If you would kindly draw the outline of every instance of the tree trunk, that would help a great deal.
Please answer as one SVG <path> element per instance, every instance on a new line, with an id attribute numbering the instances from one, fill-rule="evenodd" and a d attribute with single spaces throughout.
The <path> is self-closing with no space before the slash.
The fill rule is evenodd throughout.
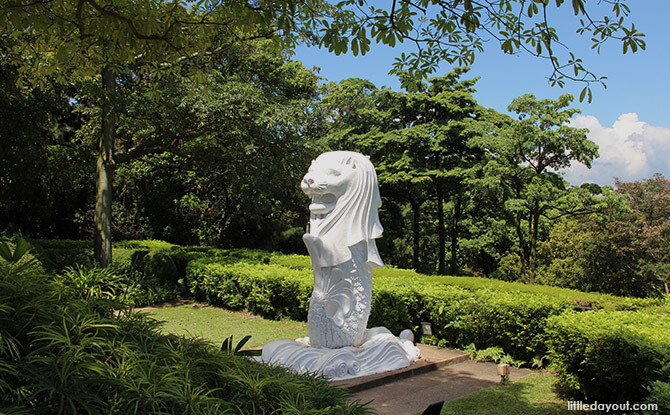
<path id="1" fill-rule="evenodd" d="M 113 95 L 115 90 L 115 74 L 106 66 L 102 71 L 102 80 L 104 96 L 102 103 L 102 134 L 100 138 L 96 168 L 96 200 L 94 221 L 95 225 L 94 236 L 94 257 L 101 267 L 108 267 L 112 261 L 112 237 L 111 232 L 112 210 L 112 184 L 114 168 L 114 161 L 113 157 L 115 126 L 115 115 L 112 106 Z"/>
<path id="2" fill-rule="evenodd" d="M 535 211 L 531 214 L 532 224 L 531 234 L 529 238 L 530 246 L 530 264 L 529 281 L 531 284 L 535 283 L 536 270 L 537 256 L 537 243 L 538 235 L 539 217 L 540 215 L 539 210 L 539 206 L 535 206 Z"/>
<path id="3" fill-rule="evenodd" d="M 461 212 L 461 202 L 460 197 L 457 196 L 454 201 L 454 208 L 452 224 L 451 229 L 451 248 L 450 271 L 450 275 L 457 275 L 457 253 L 458 231 L 458 224 L 460 220 Z"/>
<path id="4" fill-rule="evenodd" d="M 517 235 L 519 242 L 519 250 L 521 266 L 520 272 L 522 281 L 526 283 L 526 263 L 525 250 L 522 231 L 521 228 L 521 212 L 516 212 L 515 224 Z"/>
<path id="5" fill-rule="evenodd" d="M 442 191 L 441 186 L 438 186 L 437 198 L 438 220 L 438 242 L 439 246 L 438 255 L 438 275 L 445 275 L 446 255 L 446 232 L 444 216 L 444 203 Z"/>
<path id="6" fill-rule="evenodd" d="M 412 265 L 414 270 L 418 271 L 419 263 L 420 241 L 419 227 L 420 217 L 420 213 L 421 203 L 416 202 L 412 202 L 413 216 L 412 230 L 413 232 L 413 252 Z"/>
<path id="7" fill-rule="evenodd" d="M 521 267 L 520 272 L 522 281 L 526 283 L 526 259 L 524 241 L 523 234 L 521 228 L 521 212 L 517 211 L 515 215 L 515 226 L 519 242 L 519 246 Z M 520 199 L 520 189 L 518 184 L 516 190 L 516 195 L 517 199 Z"/>

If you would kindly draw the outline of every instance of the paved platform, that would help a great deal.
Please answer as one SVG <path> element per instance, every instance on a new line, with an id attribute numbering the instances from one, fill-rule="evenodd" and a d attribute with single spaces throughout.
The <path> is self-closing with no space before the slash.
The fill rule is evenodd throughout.
<path id="1" fill-rule="evenodd" d="M 435 370 L 441 367 L 465 361 L 469 359 L 469 354 L 455 350 L 435 347 L 421 344 L 416 344 L 420 351 L 420 359 L 412 363 L 409 367 L 356 378 L 332 382 L 334 385 L 341 386 L 347 389 L 351 392 L 357 392 L 375 387 L 398 380 L 415 376 Z"/>
<path id="2" fill-rule="evenodd" d="M 422 358 L 407 368 L 335 383 L 347 388 L 353 392 L 353 399 L 371 403 L 367 405 L 381 415 L 421 414 L 431 403 L 456 399 L 500 383 L 500 378 L 497 373 L 497 364 L 488 362 L 477 362 L 469 360 L 467 354 L 453 350 L 423 345 L 418 345 L 421 351 Z M 510 380 L 515 380 L 533 373 L 530 369 L 511 368 Z"/>

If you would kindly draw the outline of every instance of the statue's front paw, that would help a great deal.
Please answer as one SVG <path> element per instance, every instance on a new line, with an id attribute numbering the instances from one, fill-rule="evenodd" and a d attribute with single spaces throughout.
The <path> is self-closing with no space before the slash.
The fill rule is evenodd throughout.
<path id="1" fill-rule="evenodd" d="M 321 255 L 322 247 L 322 243 L 321 239 L 317 236 L 308 233 L 303 235 L 303 240 L 306 246 L 310 256 L 312 259 L 312 264 L 314 268 L 317 263 L 318 265 L 318 259 Z"/>
<path id="2" fill-rule="evenodd" d="M 315 244 L 320 238 L 314 235 L 307 233 L 303 235 L 303 241 L 307 244 Z"/>

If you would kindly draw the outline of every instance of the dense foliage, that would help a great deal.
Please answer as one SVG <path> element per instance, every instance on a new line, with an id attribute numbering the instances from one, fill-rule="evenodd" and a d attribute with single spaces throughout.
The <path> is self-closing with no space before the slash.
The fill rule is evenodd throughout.
<path id="1" fill-rule="evenodd" d="M 374 270 L 372 307 L 369 326 L 384 325 L 396 333 L 408 327 L 418 332 L 422 321 L 432 322 L 434 335 L 422 341 L 451 347 L 488 349 L 534 365 L 555 364 L 568 394 L 575 397 L 603 396 L 620 374 L 612 368 L 621 366 L 627 371 L 630 390 L 637 398 L 658 397 L 655 402 L 663 404 L 668 382 L 663 372 L 668 350 L 665 325 L 670 315 L 669 299 L 643 299 L 582 292 L 569 289 L 475 277 L 426 276 L 409 270 L 388 267 Z M 68 285 L 78 287 L 82 296 L 90 298 L 105 297 L 129 306 L 149 300 L 154 292 L 176 295 L 178 290 L 188 290 L 201 300 L 231 309 L 246 310 L 273 319 L 289 318 L 306 320 L 313 281 L 309 257 L 254 250 L 178 246 L 158 241 L 126 241 L 116 245 L 118 271 L 143 269 L 147 286 L 132 295 L 128 291 L 127 279 L 117 277 L 99 268 L 68 265 L 62 274 Z M 75 262 L 92 256 L 92 244 L 75 241 L 32 241 L 40 246 L 37 257 L 46 259 L 53 267 L 57 260 L 64 261 L 63 251 L 77 252 L 68 259 Z M 621 363 L 621 350 L 627 350 L 637 364 Z M 587 366 L 579 365 L 581 354 L 572 352 L 584 349 L 590 360 Z M 604 337 L 614 339 L 616 346 L 603 348 Z M 172 283 L 165 285 L 165 277 L 158 277 L 161 273 L 170 276 Z M 143 262 L 150 257 L 160 257 L 160 261 Z M 612 373 L 602 377 L 597 374 L 605 369 Z M 599 310 L 583 313 L 573 311 L 585 309 Z M 628 347 L 631 342 L 641 347 Z"/>
<path id="2" fill-rule="evenodd" d="M 373 281 L 373 295 L 369 326 L 384 326 L 397 333 L 406 328 L 418 330 L 422 321 L 432 321 L 436 339 L 440 344 L 455 347 L 464 347 L 472 343 L 479 348 L 500 346 L 517 359 L 528 361 L 546 354 L 545 329 L 547 318 L 578 307 L 605 308 L 609 310 L 629 310 L 646 309 L 660 304 L 658 300 L 632 299 L 587 293 L 570 290 L 505 282 L 473 277 L 430 277 L 411 271 L 390 268 L 375 270 Z M 258 258 L 226 256 L 208 256 L 188 263 L 186 281 L 196 298 L 233 309 L 246 309 L 265 317 L 278 319 L 286 317 L 306 319 L 313 281 L 308 257 L 288 256 L 274 254 L 259 262 Z"/>
<path id="3" fill-rule="evenodd" d="M 652 296 L 670 293 L 668 282 L 670 275 L 670 223 L 667 219 L 670 215 L 670 181 L 662 176 L 657 175 L 652 178 L 636 182 L 618 182 L 615 190 L 606 194 L 602 208 L 591 215 L 564 220 L 551 230 L 549 239 L 542 246 L 543 265 L 541 272 L 541 282 L 584 290 L 606 292 L 621 295 Z"/>
<path id="4" fill-rule="evenodd" d="M 547 335 L 551 358 L 561 383 L 572 391 L 573 397 L 591 401 L 624 402 L 641 402 L 651 391 L 647 388 L 655 389 L 657 393 L 670 384 L 670 320 L 667 315 L 660 319 L 659 316 L 635 312 L 616 312 L 610 313 L 587 312 L 565 314 L 548 319 Z M 670 398 L 657 402 L 664 410 L 670 408 Z"/>
<path id="5" fill-rule="evenodd" d="M 159 334 L 158 323 L 141 314 L 125 310 L 115 313 L 112 309 L 122 297 L 106 288 L 69 276 L 54 276 L 47 274 L 33 257 L 26 253 L 16 261 L 0 260 L 0 413 L 67 414 L 90 413 L 133 414 L 202 414 L 206 413 L 249 414 L 291 413 L 295 414 L 366 413 L 364 407 L 346 402 L 346 394 L 340 389 L 331 388 L 325 380 L 312 376 L 298 376 L 281 368 L 262 365 L 242 357 L 226 353 L 203 341 Z"/>

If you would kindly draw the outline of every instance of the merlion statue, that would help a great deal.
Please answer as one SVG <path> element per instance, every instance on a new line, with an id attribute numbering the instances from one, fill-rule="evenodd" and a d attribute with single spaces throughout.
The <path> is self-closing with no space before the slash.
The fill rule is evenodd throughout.
<path id="1" fill-rule="evenodd" d="M 378 217 L 378 207 L 381 203 L 375 170 L 368 158 L 358 153 L 341 151 L 336 151 L 323 154 L 313 161 L 301 184 L 302 190 L 313 199 L 309 207 L 311 213 L 309 231 L 303 238 L 311 258 L 314 276 L 314 286 L 308 314 L 308 329 L 311 346 L 330 347 L 358 346 L 362 343 L 370 312 L 372 281 L 372 268 L 384 266 L 376 247 L 375 239 L 381 236 L 383 230 Z"/>
<path id="2" fill-rule="evenodd" d="M 376 373 L 405 367 L 420 356 L 412 341 L 413 336 L 396 337 L 383 327 L 367 329 L 372 297 L 372 269 L 384 266 L 377 250 L 375 239 L 381 236 L 383 230 L 378 215 L 378 208 L 381 202 L 375 170 L 369 159 L 358 153 L 346 151 L 334 151 L 322 154 L 313 161 L 301 184 L 302 190 L 311 198 L 309 228 L 303 239 L 310 255 L 314 278 L 314 285 L 308 313 L 308 338 L 293 340 L 277 340 L 264 346 L 260 361 L 280 364 L 299 372 L 315 372 L 331 379 L 342 379 Z"/>

